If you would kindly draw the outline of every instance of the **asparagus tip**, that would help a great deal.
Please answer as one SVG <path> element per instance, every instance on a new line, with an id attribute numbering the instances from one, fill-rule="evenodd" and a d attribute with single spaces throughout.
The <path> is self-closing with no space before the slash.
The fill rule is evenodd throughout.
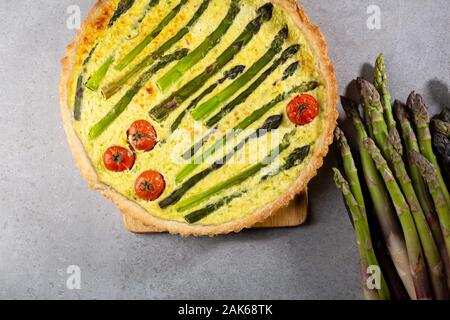
<path id="1" fill-rule="evenodd" d="M 333 172 L 333 176 L 336 186 L 344 193 L 348 192 L 350 189 L 348 183 L 338 168 L 332 168 Z"/>
<path id="2" fill-rule="evenodd" d="M 341 140 L 345 138 L 343 131 L 338 127 L 337 126 L 334 132 L 334 134 L 336 141 L 340 142 Z"/>
<path id="3" fill-rule="evenodd" d="M 406 105 L 402 102 L 400 100 L 396 100 L 395 99 L 393 108 L 395 113 L 400 121 L 408 121 L 409 117 L 406 109 Z"/>
<path id="4" fill-rule="evenodd" d="M 340 97 L 342 106 L 348 117 L 356 115 L 358 112 L 358 105 L 355 101 L 344 96 L 342 96 Z"/>
<path id="5" fill-rule="evenodd" d="M 414 90 L 409 96 L 407 100 L 407 106 L 408 108 L 412 113 L 416 123 L 425 123 L 427 126 L 429 122 L 428 110 L 423 98 L 420 94 L 417 94 Z"/>

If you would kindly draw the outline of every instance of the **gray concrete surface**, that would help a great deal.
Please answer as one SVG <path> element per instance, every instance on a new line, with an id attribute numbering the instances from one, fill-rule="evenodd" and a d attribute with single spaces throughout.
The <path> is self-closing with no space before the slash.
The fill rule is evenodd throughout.
<path id="1" fill-rule="evenodd" d="M 166 235 L 132 235 L 123 229 L 120 215 L 115 207 L 97 193 L 90 191 L 74 166 L 60 120 L 58 101 L 59 61 L 74 32 L 66 27 L 68 5 L 79 4 L 84 16 L 94 0 L 0 0 L 0 124 L 2 131 L 0 146 L 2 161 L 0 172 L 0 298 L 62 299 L 95 298 L 198 298 L 229 299 L 233 298 L 294 299 L 362 299 L 359 282 L 357 253 L 352 230 L 342 202 L 330 179 L 330 169 L 337 161 L 331 153 L 319 175 L 311 184 L 311 217 L 307 226 L 298 229 L 253 231 L 210 239 L 187 239 Z M 348 82 L 360 73 L 369 74 L 371 68 L 365 64 L 373 61 L 380 51 L 384 51 L 390 72 L 393 95 L 403 99 L 413 89 L 421 92 L 434 110 L 449 103 L 449 36 L 450 6 L 448 0 L 370 0 L 303 0 L 304 4 L 313 20 L 320 25 L 329 42 L 331 56 L 335 63 L 342 93 Z M 68 290 L 66 284 L 68 265 L 78 265 L 81 270 L 81 290 Z M 366 25 L 367 9 L 372 3 L 381 9 L 381 30 L 369 30 Z"/>

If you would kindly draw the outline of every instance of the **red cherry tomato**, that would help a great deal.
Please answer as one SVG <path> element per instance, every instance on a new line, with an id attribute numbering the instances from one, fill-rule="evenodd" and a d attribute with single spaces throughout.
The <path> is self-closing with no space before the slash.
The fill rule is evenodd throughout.
<path id="1" fill-rule="evenodd" d="M 287 114 L 290 120 L 297 125 L 305 125 L 311 122 L 318 116 L 319 110 L 319 105 L 317 101 L 313 96 L 307 94 L 303 94 L 296 97 L 288 104 L 287 109 Z"/>
<path id="2" fill-rule="evenodd" d="M 131 170 L 134 164 L 135 160 L 135 155 L 129 150 L 125 148 L 118 146 L 113 146 L 108 148 L 104 154 L 103 159 L 104 164 L 107 169 L 114 172 L 121 172 L 127 170 Z"/>
<path id="3" fill-rule="evenodd" d="M 142 120 L 136 120 L 127 131 L 127 138 L 129 143 L 134 150 L 143 151 L 145 152 L 150 151 L 154 148 L 157 142 L 157 134 L 154 128 L 148 121 Z"/>
<path id="4" fill-rule="evenodd" d="M 137 179 L 135 183 L 135 191 L 138 197 L 144 200 L 153 201 L 159 198 L 164 191 L 165 187 L 165 181 L 163 176 L 158 172 L 153 170 L 149 170 L 142 173 Z"/>

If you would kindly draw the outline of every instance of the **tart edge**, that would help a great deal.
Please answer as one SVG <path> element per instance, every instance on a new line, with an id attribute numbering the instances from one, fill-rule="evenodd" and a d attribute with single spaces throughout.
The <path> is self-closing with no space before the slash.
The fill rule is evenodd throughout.
<path id="1" fill-rule="evenodd" d="M 73 119 L 68 101 L 68 87 L 77 48 L 87 27 L 96 20 L 104 6 L 108 4 L 109 0 L 98 0 L 88 14 L 72 43 L 67 47 L 65 57 L 61 60 L 62 70 L 61 80 L 59 88 L 61 113 L 68 142 L 76 165 L 91 189 L 99 191 L 116 205 L 123 214 L 128 215 L 144 223 L 163 231 L 184 236 L 212 236 L 240 231 L 246 228 L 250 228 L 257 223 L 265 220 L 279 209 L 286 207 L 297 194 L 306 189 L 307 185 L 317 174 L 318 169 L 322 166 L 330 145 L 333 141 L 333 133 L 337 123 L 338 113 L 337 109 L 338 97 L 338 87 L 334 67 L 328 56 L 328 47 L 324 36 L 318 27 L 311 22 L 301 5 L 295 0 L 270 0 L 274 3 L 280 5 L 302 31 L 309 42 L 311 49 L 315 54 L 321 75 L 326 82 L 327 104 L 325 108 L 324 126 L 325 130 L 317 142 L 318 148 L 308 164 L 289 189 L 273 202 L 249 215 L 239 219 L 216 226 L 191 225 L 184 223 L 162 219 L 154 216 L 137 204 L 120 194 L 111 187 L 101 182 L 73 126 Z"/>

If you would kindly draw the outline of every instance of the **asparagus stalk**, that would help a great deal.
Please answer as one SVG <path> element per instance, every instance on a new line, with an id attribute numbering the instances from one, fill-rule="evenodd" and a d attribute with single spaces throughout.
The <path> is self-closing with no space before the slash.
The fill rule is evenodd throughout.
<path id="1" fill-rule="evenodd" d="M 98 87 L 99 88 L 100 84 L 106 75 L 110 67 L 114 60 L 115 56 L 111 54 L 99 68 L 98 70 L 93 73 L 86 83 L 85 86 L 92 91 L 97 91 Z"/>
<path id="2" fill-rule="evenodd" d="M 440 157 L 441 157 L 443 174 L 445 175 L 445 179 L 447 183 L 447 187 L 450 188 L 450 159 L 449 155 L 450 153 L 444 146 L 449 144 L 450 137 L 447 134 L 447 139 L 442 138 L 444 137 L 436 136 L 434 139 L 433 143 L 440 153 Z M 439 115 L 439 119 L 447 124 L 450 124 L 450 108 L 446 107 Z M 449 285 L 449 291 L 450 289 L 450 283 Z"/>
<path id="3" fill-rule="evenodd" d="M 90 135 L 91 139 L 94 139 L 101 135 L 114 120 L 119 117 L 122 112 L 126 109 L 131 102 L 134 97 L 145 85 L 152 76 L 159 70 L 172 61 L 177 60 L 181 57 L 187 54 L 188 50 L 186 49 L 180 49 L 180 50 L 161 58 L 161 60 L 156 64 L 148 69 L 125 94 L 113 108 L 97 123 L 92 127 L 90 131 Z"/>
<path id="4" fill-rule="evenodd" d="M 188 0 L 180 0 L 179 4 L 170 11 L 156 27 L 151 33 L 146 36 L 143 40 L 121 59 L 115 67 L 115 69 L 121 71 L 124 69 L 137 58 L 137 57 L 162 31 L 175 17 Z"/>
<path id="5" fill-rule="evenodd" d="M 252 113 L 239 123 L 228 133 L 214 143 L 205 151 L 194 159 L 191 163 L 185 166 L 176 177 L 176 181 L 179 182 L 183 181 L 191 172 L 197 168 L 198 164 L 211 155 L 213 155 L 218 148 L 226 143 L 226 141 L 232 138 L 241 131 L 244 130 L 257 121 L 269 111 L 277 105 L 291 96 L 296 93 L 312 91 L 318 87 L 319 83 L 315 81 L 301 83 L 288 91 L 287 91 L 280 94 L 275 98 Z M 191 149 L 184 153 L 183 158 L 186 160 L 194 156 L 198 149 L 195 144 Z M 201 140 L 203 141 L 207 141 L 210 135 L 208 135 Z"/>
<path id="6" fill-rule="evenodd" d="M 413 151 L 419 152 L 419 148 L 416 136 L 409 120 L 405 105 L 400 102 L 397 99 L 394 103 L 394 109 L 397 119 L 399 122 L 406 151 L 406 153 Z M 429 220 L 430 226 L 435 225 L 435 223 L 430 223 L 434 220 L 431 218 L 435 216 L 431 199 L 424 181 L 417 167 L 414 163 L 408 161 L 409 168 L 409 172 L 411 176 L 415 190 L 421 204 L 421 206 L 425 212 Z"/>
<path id="7" fill-rule="evenodd" d="M 383 108 L 378 91 L 376 89 L 371 83 L 361 78 L 357 78 L 357 84 L 360 94 L 362 98 L 363 109 L 367 110 L 370 119 L 365 120 L 371 122 L 372 128 L 373 138 L 381 149 L 382 153 L 385 158 L 388 158 L 388 153 L 386 145 L 388 134 L 388 128 L 384 120 L 383 113 Z"/>
<path id="8" fill-rule="evenodd" d="M 425 264 L 420 241 L 413 218 L 410 211 L 408 204 L 387 163 L 373 140 L 368 138 L 363 141 L 364 148 L 369 152 L 377 168 L 383 179 L 392 200 L 402 227 L 406 243 L 410 266 L 416 293 L 418 299 L 431 299 L 432 297 Z"/>
<path id="9" fill-rule="evenodd" d="M 341 191 L 344 197 L 347 206 L 350 212 L 355 229 L 357 243 L 359 250 L 361 259 L 365 260 L 368 266 L 379 266 L 379 264 L 375 254 L 371 239 L 370 234 L 364 212 L 352 193 L 349 184 L 341 174 L 338 169 L 334 168 L 334 180 L 337 186 Z M 380 299 L 386 300 L 390 298 L 389 290 L 386 283 L 383 275 L 381 275 L 381 287 L 377 292 Z M 369 290 L 366 283 L 364 283 L 364 289 Z M 363 271 L 366 272 L 367 269 Z"/>
<path id="10" fill-rule="evenodd" d="M 271 151 L 269 155 L 260 162 L 250 167 L 242 172 L 219 183 L 215 185 L 201 193 L 196 194 L 179 202 L 176 208 L 178 212 L 182 212 L 190 209 L 201 203 L 212 196 L 232 187 L 241 183 L 258 173 L 262 169 L 266 167 L 272 163 L 281 153 L 289 147 L 291 137 L 295 134 L 295 130 L 287 133 L 283 138 L 282 142 L 275 148 Z"/>
<path id="11" fill-rule="evenodd" d="M 279 174 L 284 171 L 286 171 L 301 164 L 308 155 L 310 151 L 310 145 L 307 145 L 302 147 L 294 149 L 294 151 L 289 155 L 285 161 L 285 163 L 274 170 L 270 172 L 261 178 L 261 181 L 264 181 Z"/>
<path id="12" fill-rule="evenodd" d="M 446 136 L 446 137 L 450 138 L 450 123 L 448 123 L 438 119 L 433 119 L 431 122 L 434 130 L 439 133 Z"/>
<path id="13" fill-rule="evenodd" d="M 439 250 L 443 262 L 447 277 L 448 288 L 450 288 L 450 260 L 447 254 L 444 240 L 437 216 L 434 209 L 432 200 L 424 180 L 416 164 L 412 162 L 410 157 L 407 157 L 408 168 L 416 194 L 430 227 Z M 408 154 L 413 151 L 419 153 L 419 148 L 416 136 L 409 120 L 405 105 L 397 100 L 394 103 L 394 111 L 400 125 L 406 152 Z"/>
<path id="14" fill-rule="evenodd" d="M 108 24 L 108 28 L 112 27 L 116 21 L 130 9 L 133 5 L 135 1 L 136 0 L 120 0 L 116 9 Z"/>
<path id="15" fill-rule="evenodd" d="M 227 205 L 236 199 L 242 197 L 242 195 L 246 193 L 246 191 L 240 191 L 242 192 L 237 192 L 232 194 L 232 195 L 224 197 L 218 201 L 214 203 L 210 204 L 203 208 L 197 210 L 185 216 L 185 219 L 188 223 L 193 224 L 205 218 L 224 206 Z"/>
<path id="16" fill-rule="evenodd" d="M 356 133 L 358 146 L 363 172 L 368 189 L 373 202 L 374 212 L 380 225 L 382 233 L 396 269 L 411 299 L 416 299 L 416 295 L 413 282 L 405 243 L 402 232 L 398 225 L 394 210 L 382 179 L 379 174 L 371 157 L 364 147 L 363 142 L 368 136 L 364 125 L 358 111 L 358 105 L 351 100 L 341 96 L 342 105 L 348 117 L 352 122 Z"/>
<path id="17" fill-rule="evenodd" d="M 434 202 L 436 210 L 438 214 L 441 227 L 444 237 L 446 245 L 447 251 L 448 256 L 450 257 L 450 208 L 447 204 L 444 197 L 443 193 L 436 175 L 437 174 L 436 169 L 428 159 L 420 154 L 416 152 L 412 151 L 408 155 L 412 162 L 414 162 L 418 167 L 422 175 L 427 182 L 428 186 Z"/>
<path id="18" fill-rule="evenodd" d="M 187 24 L 181 29 L 177 33 L 177 34 L 167 41 L 160 47 L 152 53 L 150 54 L 138 64 L 114 82 L 110 83 L 102 88 L 102 92 L 106 99 L 108 99 L 115 94 L 132 78 L 139 74 L 143 70 L 152 64 L 152 63 L 163 55 L 174 45 L 188 33 L 190 29 L 198 20 L 209 6 L 211 0 L 203 0 L 203 1 L 197 10 Z"/>
<path id="19" fill-rule="evenodd" d="M 447 185 L 450 185 L 450 138 L 444 135 L 437 132 L 435 132 L 433 138 L 433 144 L 435 148 L 436 152 L 440 158 L 442 165 L 443 174 L 447 175 L 446 176 L 446 179 Z"/>
<path id="20" fill-rule="evenodd" d="M 276 115 L 268 118 L 261 127 L 251 134 L 246 137 L 221 159 L 215 161 L 212 165 L 190 178 L 177 189 L 168 196 L 159 202 L 159 206 L 163 209 L 178 202 L 186 193 L 211 173 L 220 169 L 239 151 L 252 140 L 262 137 L 269 132 L 278 128 L 281 124 L 283 116 L 281 115 Z"/>
<path id="21" fill-rule="evenodd" d="M 342 130 L 338 126 L 335 131 L 335 139 L 337 142 L 340 151 L 344 169 L 345 174 L 349 181 L 350 190 L 354 197 L 359 207 L 364 219 L 367 229 L 369 229 L 369 226 L 366 214 L 365 202 L 361 185 L 359 180 L 358 173 L 348 142 Z"/>
<path id="22" fill-rule="evenodd" d="M 381 96 L 381 100 L 384 110 L 384 115 L 386 123 L 389 129 L 396 128 L 396 123 L 394 119 L 392 110 L 391 105 L 391 96 L 389 91 L 388 78 L 385 65 L 384 56 L 382 52 L 376 60 L 374 75 L 374 84 Z"/>
<path id="23" fill-rule="evenodd" d="M 433 291 L 434 297 L 440 300 L 448 299 L 448 294 L 446 280 L 443 268 L 443 264 L 438 247 L 434 239 L 426 218 L 416 194 L 410 178 L 407 172 L 402 158 L 403 152 L 400 138 L 395 128 L 391 128 L 387 145 L 388 147 L 389 156 L 392 162 L 393 171 L 402 190 L 410 209 L 410 211 L 414 220 L 423 250 L 428 268 Z"/>
<path id="24" fill-rule="evenodd" d="M 300 45 L 294 45 L 284 50 L 279 59 L 278 59 L 267 69 L 246 89 L 238 95 L 238 96 L 225 106 L 217 113 L 214 116 L 207 120 L 206 125 L 210 128 L 214 126 L 222 119 L 239 105 L 245 102 L 246 100 L 279 66 L 283 64 L 291 57 L 297 53 L 300 48 Z M 210 111 L 195 113 L 199 108 L 194 110 L 193 115 L 194 119 L 198 119 L 202 118 L 210 113 Z M 240 82 L 238 78 L 237 82 Z"/>
<path id="25" fill-rule="evenodd" d="M 74 118 L 77 122 L 81 120 L 81 115 L 82 99 L 84 95 L 84 74 L 83 72 L 78 76 L 75 94 L 74 107 Z"/>
<path id="26" fill-rule="evenodd" d="M 221 91 L 196 108 L 191 114 L 196 121 L 200 120 L 211 114 L 222 103 L 226 101 L 242 88 L 262 70 L 280 51 L 288 35 L 288 29 L 285 25 L 275 37 L 271 45 L 265 54 L 257 61 L 241 76 Z"/>
<path id="27" fill-rule="evenodd" d="M 203 72 L 183 86 L 161 103 L 150 111 L 150 115 L 157 121 L 160 122 L 167 118 L 169 114 L 179 107 L 182 103 L 195 93 L 214 75 L 225 66 L 228 62 L 232 60 L 239 51 L 250 42 L 254 35 L 258 33 L 263 23 L 264 23 L 270 20 L 272 16 L 273 4 L 267 3 L 258 9 L 257 12 L 258 16 L 248 24 L 240 35 L 235 40 L 220 56 L 216 58 L 216 61 L 206 68 L 204 72 Z"/>
<path id="28" fill-rule="evenodd" d="M 414 92 L 412 92 L 408 98 L 407 105 L 412 113 L 418 139 L 420 151 L 432 164 L 435 168 L 438 181 L 448 207 L 450 207 L 450 195 L 447 188 L 440 169 L 435 155 L 433 151 L 431 140 L 431 134 L 429 128 L 429 124 L 430 120 L 428 114 L 427 108 L 422 97 Z"/>
<path id="29" fill-rule="evenodd" d="M 189 111 L 196 107 L 201 100 L 209 94 L 213 92 L 219 85 L 223 83 L 227 80 L 232 80 L 239 76 L 245 69 L 245 65 L 237 65 L 228 71 L 224 72 L 224 76 L 216 82 L 211 85 L 207 88 L 192 101 L 178 116 L 171 126 L 171 131 L 174 132 L 179 126 L 186 115 L 188 111 Z M 201 147 L 203 144 L 203 139 L 200 145 Z M 189 156 L 187 159 L 191 158 Z"/>
<path id="30" fill-rule="evenodd" d="M 78 77 L 77 82 L 74 101 L 74 118 L 77 122 L 81 120 L 81 114 L 82 102 L 84 94 L 84 78 L 86 71 L 86 67 L 89 62 L 90 61 L 95 50 L 97 46 L 97 43 L 91 50 L 88 55 L 83 62 L 82 67 L 82 69 Z"/>
<path id="31" fill-rule="evenodd" d="M 216 29 L 195 49 L 192 52 L 179 62 L 157 81 L 159 88 L 165 93 L 169 88 L 180 80 L 184 74 L 201 60 L 218 44 L 229 29 L 240 11 L 239 4 L 240 0 L 232 0 L 227 14 Z"/>

